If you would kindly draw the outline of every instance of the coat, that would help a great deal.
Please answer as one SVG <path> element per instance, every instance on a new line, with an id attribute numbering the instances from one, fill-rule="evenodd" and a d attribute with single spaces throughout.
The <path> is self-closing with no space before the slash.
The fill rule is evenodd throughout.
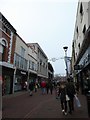
<path id="1" fill-rule="evenodd" d="M 76 93 L 75 88 L 72 82 L 68 82 L 70 83 L 67 83 L 66 87 L 67 95 L 71 98 L 73 98 Z"/>
<path id="2" fill-rule="evenodd" d="M 44 81 L 41 82 L 41 87 L 44 88 L 46 87 L 46 82 Z"/>
<path id="3" fill-rule="evenodd" d="M 61 98 L 62 101 L 66 101 L 66 87 L 62 88 L 61 86 L 59 89 L 60 100 Z"/>
<path id="4" fill-rule="evenodd" d="M 34 88 L 34 85 L 32 81 L 30 84 L 29 82 L 29 90 L 31 90 L 31 92 Z"/>

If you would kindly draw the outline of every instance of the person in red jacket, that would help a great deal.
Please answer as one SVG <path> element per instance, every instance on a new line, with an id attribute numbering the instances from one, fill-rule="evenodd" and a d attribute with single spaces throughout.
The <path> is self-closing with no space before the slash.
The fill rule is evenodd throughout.
<path id="1" fill-rule="evenodd" d="M 46 92 L 46 81 L 43 80 L 41 83 L 42 94 L 45 94 Z"/>

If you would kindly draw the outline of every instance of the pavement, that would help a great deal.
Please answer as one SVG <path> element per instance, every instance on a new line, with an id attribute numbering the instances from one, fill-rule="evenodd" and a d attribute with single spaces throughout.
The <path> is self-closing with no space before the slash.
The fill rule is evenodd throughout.
<path id="1" fill-rule="evenodd" d="M 43 95 L 41 93 L 41 89 L 37 90 L 39 91 L 33 93 L 33 96 L 29 96 L 29 92 L 28 91 L 24 91 L 13 93 L 15 94 L 7 95 L 2 97 L 2 108 L 3 106 L 2 116 L 3 120 L 5 118 L 65 118 L 63 119 L 68 118 L 75 118 L 73 119 L 78 118 L 86 119 L 88 118 L 89 120 L 87 105 L 87 101 L 85 96 L 80 94 L 78 94 L 79 99 L 81 104 L 81 107 L 80 108 L 76 107 L 76 105 L 75 104 L 75 109 L 73 113 L 72 114 L 71 116 L 68 112 L 67 116 L 63 115 L 61 110 L 60 101 L 61 100 L 57 99 L 56 98 L 54 90 L 52 96 L 49 92 L 48 96 L 47 94 Z"/>

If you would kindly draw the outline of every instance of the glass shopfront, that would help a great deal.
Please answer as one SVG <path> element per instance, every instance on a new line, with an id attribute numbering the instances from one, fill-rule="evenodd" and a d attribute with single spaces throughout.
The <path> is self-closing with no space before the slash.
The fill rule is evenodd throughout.
<path id="1" fill-rule="evenodd" d="M 28 88 L 24 88 L 27 86 L 25 86 L 25 82 L 27 82 L 28 74 L 28 72 L 26 71 L 17 69 L 16 72 L 14 83 L 14 91 L 17 92 L 15 91 L 20 91 L 26 89 Z"/>
<path id="2" fill-rule="evenodd" d="M 90 91 L 90 45 L 84 54 L 79 62 L 79 64 L 78 65 L 82 67 L 80 68 L 82 69 L 78 70 L 78 72 L 77 76 L 79 76 L 78 79 L 80 80 L 82 92 L 83 94 L 87 94 L 88 91 Z"/>

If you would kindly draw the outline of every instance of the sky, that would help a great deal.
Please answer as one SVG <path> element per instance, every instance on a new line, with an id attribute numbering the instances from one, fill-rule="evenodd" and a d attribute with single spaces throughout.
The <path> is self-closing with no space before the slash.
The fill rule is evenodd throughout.
<path id="1" fill-rule="evenodd" d="M 56 74 L 65 75 L 66 73 L 65 68 L 66 70 L 64 59 L 60 59 L 63 58 L 64 58 L 65 54 L 63 47 L 68 45 L 67 56 L 71 57 L 72 51 L 72 43 L 74 32 L 76 17 L 77 8 L 78 0 L 0 0 L 0 11 L 11 24 L 16 30 L 17 32 L 23 40 L 27 43 L 38 43 L 47 56 L 54 69 L 54 73 Z M 60 58 L 54 62 L 50 61 L 51 58 Z"/>

